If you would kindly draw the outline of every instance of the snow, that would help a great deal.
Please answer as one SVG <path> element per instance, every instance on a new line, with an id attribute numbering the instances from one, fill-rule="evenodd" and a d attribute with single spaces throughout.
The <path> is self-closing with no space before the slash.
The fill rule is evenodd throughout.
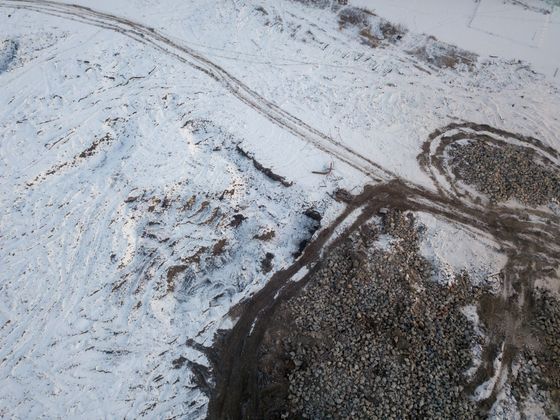
<path id="1" fill-rule="evenodd" d="M 2 172 L 10 175 L 10 182 L 2 182 L 2 242 L 1 305 L 3 317 L 11 322 L 2 329 L 2 378 L 1 405 L 9 417 L 68 416 L 105 417 L 139 415 L 203 415 L 205 397 L 194 386 L 188 371 L 171 369 L 171 361 L 181 356 L 200 363 L 201 355 L 184 345 L 189 337 L 208 345 L 228 308 L 259 286 L 267 279 L 259 270 L 260 257 L 270 248 L 275 252 L 275 265 L 286 265 L 306 230 L 307 218 L 301 213 L 310 204 L 298 186 L 282 192 L 245 159 L 232 151 L 237 140 L 224 129 L 211 123 L 198 131 L 182 127 L 187 119 L 198 121 L 209 112 L 197 93 L 205 83 L 199 76 L 147 51 L 138 51 L 128 39 L 106 32 L 98 34 L 95 47 L 77 58 L 65 54 L 71 38 L 56 47 L 62 51 L 55 59 L 25 73 L 18 73 L 17 83 L 4 83 L 0 101 L 11 110 L 2 119 Z M 175 294 L 168 293 L 167 272 L 204 247 L 211 248 L 222 237 L 229 242 L 223 257 L 204 253 L 199 264 L 192 262 L 176 280 Z M 272 226 L 277 233 L 271 243 L 246 243 L 262 226 Z M 80 153 L 108 132 L 112 140 L 100 144 L 95 154 L 87 159 L 79 158 Z M 242 212 L 249 218 L 235 231 L 228 225 L 233 212 Z M 117 86 L 134 76 L 148 74 L 157 60 L 158 65 L 151 77 L 135 80 L 127 87 Z M 96 31 L 80 25 L 81 37 Z M 224 191 L 235 190 L 223 200 L 217 199 Z M 119 50 L 118 61 L 106 51 Z M 223 148 L 209 160 L 211 151 L 219 146 Z M 180 87 L 186 77 L 193 86 Z M 79 76 L 83 83 L 67 82 Z M 39 77 L 49 83 L 32 83 Z M 210 222 L 215 210 L 219 218 Z M 183 208 L 193 198 L 190 208 Z"/>
<path id="2" fill-rule="evenodd" d="M 507 376 L 502 374 L 505 372 L 502 370 L 503 348 L 503 344 L 501 349 L 496 357 L 493 362 L 493 368 L 494 374 L 489 380 L 478 386 L 474 392 L 474 399 L 477 401 L 481 401 L 487 399 L 490 395 L 498 382 L 505 382 Z M 502 387 L 499 385 L 498 389 Z"/>
<path id="3" fill-rule="evenodd" d="M 527 62 L 536 71 L 543 74 L 558 86 L 560 85 L 560 49 L 557 44 L 560 37 L 560 5 L 537 0 L 508 1 L 500 0 L 448 0 L 443 6 L 441 0 L 404 0 L 397 2 L 389 0 L 350 0 L 350 4 L 369 9 L 392 21 L 399 22 L 412 31 L 430 34 L 445 42 L 457 45 L 462 48 L 486 56 L 492 55 Z"/>
<path id="4" fill-rule="evenodd" d="M 507 255 L 499 250 L 498 246 L 491 237 L 487 237 L 482 231 L 471 231 L 459 225 L 453 224 L 437 218 L 430 214 L 423 212 L 417 212 L 418 223 L 423 225 L 425 229 L 421 238 L 420 251 L 423 256 L 434 265 L 436 280 L 444 284 L 451 284 L 454 280 L 454 275 L 464 271 L 468 272 L 472 282 L 476 284 L 492 285 L 496 283 L 499 274 L 507 262 Z"/>
<path id="5" fill-rule="evenodd" d="M 421 144 L 433 130 L 461 119 L 487 124 L 530 135 L 558 148 L 560 98 L 547 65 L 558 59 L 558 51 L 550 46 L 558 28 L 558 10 L 531 23 L 536 39 L 520 32 L 515 42 L 482 31 L 492 26 L 489 15 L 493 11 L 505 26 L 505 16 L 535 20 L 534 12 L 507 5 L 508 16 L 490 0 L 482 0 L 474 28 L 455 32 L 472 14 L 476 3 L 453 0 L 453 6 L 425 0 L 422 14 L 405 2 L 376 1 L 375 11 L 382 16 L 404 22 L 410 31 L 399 44 L 374 49 L 357 41 L 355 31 L 340 31 L 336 14 L 289 1 L 117 0 L 79 1 L 88 7 L 133 19 L 155 28 L 179 45 L 188 46 L 226 71 L 261 97 L 301 120 L 295 133 L 267 116 L 263 109 L 250 107 L 224 83 L 191 66 L 184 52 L 174 47 L 156 48 L 131 37 L 77 20 L 13 7 L 22 3 L 0 0 L 0 250 L 0 416 L 8 418 L 205 417 L 207 397 L 196 385 L 189 367 L 171 368 L 179 357 L 207 366 L 205 355 L 185 344 L 189 339 L 210 346 L 215 332 L 236 323 L 227 314 L 231 307 L 263 286 L 271 274 L 262 273 L 260 261 L 267 252 L 275 254 L 273 271 L 289 266 L 300 241 L 307 238 L 310 221 L 302 212 L 311 207 L 319 209 L 326 227 L 344 208 L 329 195 L 340 187 L 356 193 L 374 176 L 386 180 L 394 175 L 432 190 L 434 186 L 415 161 Z M 426 216 L 429 234 L 424 250 L 427 256 L 456 271 L 464 267 L 482 277 L 499 269 L 503 261 L 488 238 L 474 241 L 471 233 Z M 506 59 L 481 57 L 474 72 L 463 69 L 433 69 L 407 52 L 427 42 L 421 31 L 484 55 L 503 53 Z M 235 149 L 239 145 L 265 167 L 295 184 L 288 188 L 268 178 Z M 508 60 L 515 46 L 517 57 L 530 62 L 541 75 Z M 253 238 L 269 228 L 276 234 L 268 241 Z M 446 244 L 457 235 L 462 247 L 451 249 Z M 230 223 L 237 214 L 247 217 L 237 228 Z M 342 225 L 338 233 L 359 215 L 360 208 Z M 332 164 L 330 175 L 312 174 Z M 435 13 L 448 13 L 443 22 L 434 22 Z M 226 241 L 222 251 L 216 248 L 221 240 Z"/>
<path id="6" fill-rule="evenodd" d="M 476 306 L 471 304 L 461 308 L 461 311 L 465 316 L 473 325 L 474 331 L 477 337 L 485 337 L 481 329 L 480 321 L 477 310 Z M 479 343 L 475 343 L 471 350 L 472 356 L 472 364 L 470 368 L 465 372 L 465 377 L 472 379 L 482 362 L 482 345 Z"/>

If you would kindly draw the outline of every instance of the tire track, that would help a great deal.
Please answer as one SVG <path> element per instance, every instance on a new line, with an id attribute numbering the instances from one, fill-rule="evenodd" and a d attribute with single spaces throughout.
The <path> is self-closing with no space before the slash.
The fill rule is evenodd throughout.
<path id="1" fill-rule="evenodd" d="M 482 356 L 484 362 L 478 369 L 472 381 L 466 383 L 466 387 L 470 393 L 490 378 L 483 367 L 494 363 L 494 349 L 504 346 L 504 361 L 498 371 L 499 377 L 511 375 L 514 358 L 522 349 L 515 340 L 516 331 L 503 324 L 502 316 L 508 316 L 522 324 L 534 315 L 532 306 L 534 285 L 537 279 L 547 275 L 548 267 L 560 264 L 560 217 L 548 215 L 547 224 L 525 219 L 526 209 L 492 208 L 488 207 L 484 209 L 439 192 L 435 193 L 418 186 L 410 186 L 399 180 L 366 187 L 363 193 L 348 200 L 346 210 L 329 226 L 322 230 L 293 265 L 274 274 L 266 285 L 251 297 L 232 309 L 231 314 L 239 317 L 234 327 L 218 336 L 212 348 L 204 348 L 193 343 L 188 343 L 208 355 L 217 384 L 211 391 L 208 419 L 228 419 L 257 418 L 259 376 L 257 368 L 258 349 L 270 320 L 281 303 L 294 297 L 309 281 L 322 264 L 321 256 L 326 255 L 366 221 L 378 214 L 381 208 L 392 208 L 401 210 L 426 212 L 466 228 L 471 228 L 490 234 L 502 247 L 509 259 L 501 274 L 506 280 L 502 294 L 485 296 L 485 303 L 480 309 L 481 320 L 490 333 L 490 341 L 484 345 Z M 491 396 L 479 402 L 482 414 L 490 410 L 503 386 L 498 382 L 492 389 Z M 355 211 L 361 212 L 355 221 L 329 244 L 337 229 Z M 295 282 L 291 279 L 305 266 L 310 269 L 303 279 Z M 496 315 L 487 308 L 502 308 Z M 549 239 L 543 241 L 543 234 L 552 233 Z"/>
<path id="2" fill-rule="evenodd" d="M 239 100 L 263 116 L 276 125 L 318 148 L 362 173 L 374 181 L 386 181 L 397 177 L 395 173 L 384 168 L 372 160 L 306 123 L 294 115 L 281 108 L 258 93 L 234 76 L 199 52 L 185 45 L 180 44 L 172 40 L 153 28 L 129 19 L 102 12 L 83 6 L 49 1 L 27 0 L 1 0 L 0 7 L 4 7 L 27 10 L 39 13 L 51 15 L 75 21 L 120 33 L 138 42 L 148 45 L 205 74 L 220 84 Z"/>
<path id="3" fill-rule="evenodd" d="M 345 237 L 354 229 L 385 206 L 434 214 L 461 225 L 484 231 L 496 238 L 508 255 L 508 262 L 503 272 L 505 283 L 503 296 L 491 297 L 490 306 L 503 305 L 513 318 L 522 320 L 531 313 L 531 294 L 536 277 L 546 275 L 549 266 L 557 266 L 560 259 L 560 221 L 558 217 L 534 211 L 530 212 L 536 219 L 526 220 L 527 209 L 518 210 L 499 207 L 493 209 L 471 204 L 467 197 L 462 198 L 455 188 L 447 189 L 440 181 L 445 174 L 437 176 L 439 162 L 430 155 L 430 143 L 450 129 L 469 129 L 509 137 L 513 134 L 492 127 L 470 124 L 463 126 L 451 125 L 433 133 L 424 147 L 421 164 L 438 189 L 438 193 L 397 181 L 368 188 L 362 195 L 351 200 L 348 209 L 309 246 L 301 258 L 288 268 L 275 274 L 264 288 L 236 310 L 243 313 L 235 326 L 217 345 L 219 353 L 208 352 L 218 381 L 209 408 L 209 418 L 236 418 L 256 387 L 255 370 L 255 353 L 271 313 L 282 299 L 287 299 L 304 286 L 309 277 L 290 285 L 289 280 L 302 268 L 317 261 L 335 230 L 353 210 L 363 207 L 363 213 L 341 237 Z M 307 124 L 263 97 L 220 67 L 189 47 L 178 44 L 151 28 L 127 19 L 92 10 L 86 7 L 46 1 L 24 0 L 0 0 L 0 6 L 18 8 L 69 19 L 120 33 L 143 44 L 148 45 L 208 75 L 241 101 L 277 125 L 377 181 L 396 178 L 395 174 Z M 508 331 L 485 349 L 484 357 L 490 362 L 491 347 L 504 346 L 504 362 L 500 369 L 507 375 L 515 355 L 519 350 L 513 340 L 514 331 Z M 503 327 L 498 320 L 489 317 L 484 320 L 492 331 Z M 490 407 L 501 387 L 496 386 L 485 404 Z M 517 136 L 517 140 L 531 143 L 534 147 L 543 148 L 534 139 Z M 471 387 L 479 386 L 487 378 L 482 370 Z M 481 140 L 494 141 L 485 135 Z"/>

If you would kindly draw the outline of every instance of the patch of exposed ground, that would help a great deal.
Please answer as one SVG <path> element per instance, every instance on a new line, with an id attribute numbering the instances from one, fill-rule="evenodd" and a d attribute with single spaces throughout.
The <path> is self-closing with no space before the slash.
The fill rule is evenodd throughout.
<path id="1" fill-rule="evenodd" d="M 353 7 L 344 7 L 338 13 L 339 25 L 340 29 L 357 29 L 360 39 L 363 43 L 375 48 L 389 43 L 394 44 L 401 40 L 406 31 L 402 26 L 393 24 L 379 17 L 370 11 L 364 9 Z"/>
<path id="2" fill-rule="evenodd" d="M 456 274 L 454 284 L 449 287 L 433 282 L 431 264 L 419 254 L 419 232 L 412 214 L 392 210 L 383 212 L 381 225 L 367 223 L 335 248 L 309 282 L 295 297 L 280 304 L 265 332 L 258 351 L 258 414 L 264 418 L 470 418 L 487 416 L 503 386 L 507 386 L 520 413 L 529 413 L 532 405 L 538 404 L 552 419 L 560 413 L 560 301 L 548 292 L 537 291 L 528 295 L 532 303 L 518 309 L 487 290 L 472 285 L 466 273 Z M 470 305 L 476 308 L 480 320 L 478 333 L 463 308 Z M 388 246 L 380 246 L 377 241 L 380 234 L 392 238 Z M 483 390 L 493 376 L 504 383 Z M 473 349 L 480 346 L 482 352 L 475 361 Z"/>
<path id="3" fill-rule="evenodd" d="M 272 229 L 268 228 L 263 230 L 254 236 L 253 238 L 262 241 L 268 241 L 272 239 L 276 236 L 276 232 Z"/>
<path id="4" fill-rule="evenodd" d="M 12 62 L 15 58 L 20 45 L 14 40 L 7 39 L 0 42 L 0 74 L 8 70 Z"/>
<path id="5" fill-rule="evenodd" d="M 43 173 L 40 174 L 26 185 L 30 187 L 44 180 L 50 176 L 58 173 L 62 170 L 69 167 L 74 167 L 82 162 L 98 153 L 101 146 L 110 144 L 114 139 L 110 133 L 107 133 L 101 137 L 94 139 L 93 143 L 87 148 L 70 160 L 55 165 Z"/>
<path id="6" fill-rule="evenodd" d="M 554 166 L 547 167 L 539 161 L 537 153 L 531 148 L 513 145 L 507 145 L 499 146 L 483 142 L 454 143 L 449 152 L 451 159 L 450 163 L 455 177 L 472 186 L 489 197 L 490 201 L 494 203 L 515 199 L 527 205 L 536 206 L 560 201 L 560 176 Z"/>
<path id="7" fill-rule="evenodd" d="M 535 281 L 542 278 L 558 281 L 558 220 L 551 214 L 545 230 L 525 217 L 527 212 L 537 218 L 545 215 L 531 210 L 487 207 L 482 212 L 457 200 L 411 189 L 396 181 L 390 184 L 366 188 L 363 194 L 352 199 L 341 192 L 336 197 L 348 199 L 349 210 L 307 247 L 304 256 L 286 271 L 278 272 L 256 296 L 231 314 L 240 318 L 231 333 L 219 336 L 214 348 L 207 350 L 217 379 L 209 410 L 209 418 L 355 418 L 480 417 L 499 412 L 534 414 L 535 408 L 554 417 L 559 408 L 555 389 L 560 367 L 553 363 L 560 337 L 555 333 L 556 317 L 538 307 L 540 291 L 534 289 Z M 508 262 L 487 289 L 473 287 L 465 274 L 458 274 L 450 287 L 432 281 L 432 267 L 418 253 L 418 234 L 411 216 L 383 208 L 380 203 L 412 211 L 425 211 L 442 216 L 465 226 L 488 231 L 508 252 Z M 361 216 L 327 252 L 303 279 L 296 283 L 288 281 L 304 264 L 319 256 L 318 251 L 333 230 L 355 207 L 368 202 Z M 519 376 L 530 363 L 539 369 L 530 369 L 531 382 Z M 366 223 L 377 213 L 385 215 L 382 225 Z M 550 299 L 552 311 L 560 311 L 559 300 Z M 435 205 L 418 204 L 418 197 Z M 528 393 L 519 384 L 530 384 Z"/>
<path id="8" fill-rule="evenodd" d="M 550 418 L 560 418 L 560 301 L 548 291 L 537 291 L 534 301 L 534 313 L 532 318 L 528 321 L 529 327 L 537 339 L 534 345 L 524 348 L 521 357 L 521 361 L 513 381 L 512 392 L 518 403 L 520 411 L 524 411 L 528 401 L 535 402 L 544 407 L 545 411 Z"/>
<path id="9" fill-rule="evenodd" d="M 281 305 L 262 342 L 259 357 L 261 413 L 264 418 L 376 418 L 376 416 L 430 418 L 455 415 L 461 418 L 473 417 L 477 408 L 463 390 L 466 380 L 464 373 L 471 365 L 471 349 L 476 338 L 473 327 L 461 311 L 462 307 L 472 302 L 479 293 L 464 276 L 458 276 L 455 287 L 446 288 L 431 281 L 431 266 L 418 252 L 418 236 L 412 216 L 390 211 L 384 218 L 383 226 L 367 225 L 337 248 L 299 296 Z M 379 233 L 389 234 L 395 239 L 390 249 L 385 250 L 375 247 L 374 242 Z"/>
<path id="10" fill-rule="evenodd" d="M 279 175 L 273 172 L 271 169 L 264 166 L 254 158 L 251 154 L 246 151 L 238 144 L 236 147 L 237 152 L 246 158 L 252 161 L 254 167 L 265 175 L 272 180 L 281 183 L 284 187 L 289 187 L 293 185 L 293 182 L 285 180 L 285 177 Z"/>
<path id="11" fill-rule="evenodd" d="M 450 68 L 454 69 L 461 68 L 472 70 L 477 62 L 478 56 L 471 52 L 464 50 L 452 45 L 441 42 L 432 36 L 428 36 L 421 45 L 407 52 L 425 63 L 437 69 L 443 69 Z"/>
<path id="12" fill-rule="evenodd" d="M 337 4 L 330 0 L 293 0 L 297 3 L 301 3 L 308 6 L 319 8 L 324 8 L 333 6 L 333 4 Z"/>

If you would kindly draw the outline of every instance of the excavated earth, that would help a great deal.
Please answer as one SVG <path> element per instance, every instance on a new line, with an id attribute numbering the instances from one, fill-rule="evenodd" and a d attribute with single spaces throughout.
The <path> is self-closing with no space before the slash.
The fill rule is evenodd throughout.
<path id="1" fill-rule="evenodd" d="M 465 144 L 454 144 L 450 151 L 451 163 L 455 176 L 488 196 L 493 203 L 515 199 L 527 205 L 536 206 L 560 201 L 560 175 L 555 167 L 549 167 L 538 161 L 535 150 L 530 148 L 512 145 L 504 145 L 500 147 L 495 145 L 481 142 L 469 142 Z"/>
<path id="2" fill-rule="evenodd" d="M 336 247 L 299 295 L 279 305 L 265 333 L 258 351 L 259 410 L 256 418 L 350 418 L 354 419 L 397 418 L 466 418 L 485 417 L 489 407 L 472 399 L 478 380 L 466 374 L 474 364 L 472 348 L 485 342 L 463 311 L 467 305 L 479 306 L 484 311 L 484 301 L 494 302 L 488 289 L 473 286 L 466 273 L 457 273 L 454 284 L 450 287 L 433 282 L 431 264 L 419 254 L 419 232 L 423 227 L 416 224 L 412 213 L 383 210 L 381 224 L 368 223 Z M 546 293 L 535 294 L 535 316 L 529 321 L 530 334 L 539 345 L 524 345 L 518 358 L 521 368 L 510 380 L 509 385 L 521 408 L 534 388 L 541 390 L 536 396 L 552 416 L 557 412 L 558 367 L 553 364 L 559 362 L 559 301 Z M 376 242 L 380 234 L 390 243 L 381 247 Z"/>
<path id="3" fill-rule="evenodd" d="M 453 288 L 439 286 L 430 280 L 431 266 L 418 252 L 418 235 L 412 215 L 392 210 L 384 215 L 382 225 L 367 224 L 337 248 L 299 296 L 281 305 L 261 345 L 259 365 L 261 388 L 262 417 L 327 418 L 370 418 L 408 415 L 414 417 L 432 418 L 454 414 L 462 418 L 474 416 L 476 408 L 464 392 L 464 372 L 471 365 L 471 348 L 476 338 L 473 326 L 461 312 L 461 307 L 473 302 L 480 292 L 471 286 L 468 278 L 459 275 Z M 374 245 L 379 233 L 392 236 L 392 244 L 385 250 Z"/>
<path id="4" fill-rule="evenodd" d="M 364 419 L 387 418 L 483 418 L 515 415 L 560 418 L 560 301 L 556 292 L 560 262 L 559 219 L 553 210 L 559 195 L 556 155 L 536 140 L 471 123 L 437 130 L 428 141 L 441 137 L 444 141 L 431 159 L 423 152 L 420 161 L 428 174 L 441 173 L 450 180 L 453 189 L 436 193 L 406 185 L 399 181 L 369 187 L 359 196 L 336 194 L 348 203 L 348 209 L 330 226 L 322 231 L 290 269 L 276 273 L 264 289 L 237 309 L 238 325 L 217 339 L 215 347 L 208 351 L 216 379 L 210 403 L 209 418 L 333 418 Z M 415 221 L 416 210 L 492 235 L 508 257 L 502 271 L 475 286 L 466 272 L 456 272 L 450 285 L 435 282 L 433 264 L 420 254 L 421 239 L 428 228 Z M 348 229 L 321 253 L 326 241 L 341 221 L 362 205 L 362 213 Z M 468 200 L 472 195 L 451 195 L 459 183 L 466 184 L 487 198 L 487 204 Z M 299 283 L 289 280 L 306 264 L 311 270 Z M 525 147 L 495 139 L 507 135 L 529 145 Z M 510 200 L 518 201 L 515 207 L 495 205 Z M 497 136 L 472 134 L 474 129 Z M 448 137 L 445 130 L 460 130 Z M 451 170 L 446 176 L 444 164 Z"/>

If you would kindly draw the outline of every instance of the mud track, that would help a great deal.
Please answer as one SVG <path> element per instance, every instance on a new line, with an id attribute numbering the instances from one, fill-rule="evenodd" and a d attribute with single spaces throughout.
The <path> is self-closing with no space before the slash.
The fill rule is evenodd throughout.
<path id="1" fill-rule="evenodd" d="M 480 319 L 489 332 L 490 339 L 483 350 L 483 362 L 466 389 L 471 392 L 495 374 L 501 379 L 509 376 L 515 357 L 527 343 L 519 342 L 519 327 L 524 328 L 532 318 L 534 310 L 533 288 L 537 279 L 555 275 L 554 271 L 560 263 L 560 217 L 543 210 L 521 209 L 495 206 L 489 207 L 468 201 L 469 196 L 457 194 L 453 188 L 445 189 L 434 174 L 433 179 L 439 191 L 434 192 L 396 180 L 374 186 L 367 186 L 362 194 L 349 200 L 345 211 L 328 227 L 322 230 L 297 261 L 287 269 L 276 273 L 262 290 L 232 310 L 232 315 L 239 318 L 234 328 L 220 336 L 212 349 L 207 349 L 216 381 L 209 407 L 208 419 L 223 419 L 259 418 L 257 357 L 258 349 L 270 320 L 281 303 L 297 294 L 320 267 L 321 259 L 366 221 L 377 214 L 381 208 L 392 208 L 407 211 L 422 211 L 438 216 L 474 232 L 490 234 L 506 253 L 508 260 L 501 274 L 503 281 L 501 293 L 484 296 L 479 308 Z M 464 129 L 482 141 L 498 141 L 491 135 L 512 138 L 532 145 L 541 152 L 554 156 L 558 153 L 536 140 L 486 126 L 466 123 L 461 125 L 455 124 L 436 131 L 430 136 L 419 159 L 427 173 L 435 173 L 442 167 L 434 167 L 430 158 L 430 143 L 451 130 Z M 329 242 L 335 231 L 354 211 L 360 212 L 359 216 L 336 240 Z M 499 379 L 490 396 L 480 403 L 481 415 L 490 409 L 501 389 Z M 492 368 L 497 349 L 503 345 L 503 362 L 498 373 Z M 302 280 L 295 282 L 290 280 L 304 267 L 312 267 Z"/>
<path id="2" fill-rule="evenodd" d="M 22 9 L 55 16 L 118 32 L 134 40 L 151 47 L 195 69 L 204 73 L 220 84 L 239 100 L 278 126 L 361 172 L 374 181 L 385 181 L 396 177 L 396 175 L 368 158 L 306 123 L 265 98 L 221 67 L 197 51 L 189 47 L 171 39 L 155 29 L 132 20 L 91 9 L 80 5 L 38 0 L 0 0 L 0 7 Z"/>
<path id="3" fill-rule="evenodd" d="M 441 194 L 470 202 L 479 202 L 482 197 L 462 188 L 457 181 L 446 161 L 446 153 L 455 143 L 467 141 L 475 141 L 482 142 L 499 147 L 509 144 L 515 145 L 533 151 L 535 158 L 548 168 L 554 168 L 560 172 L 560 153 L 551 147 L 544 144 L 539 139 L 510 132 L 483 124 L 477 124 L 469 122 L 453 123 L 435 131 L 429 136 L 422 146 L 422 151 L 418 157 L 418 162 L 423 170 L 428 174 L 436 187 Z M 533 213 L 543 214 L 534 210 L 529 210 Z"/>

